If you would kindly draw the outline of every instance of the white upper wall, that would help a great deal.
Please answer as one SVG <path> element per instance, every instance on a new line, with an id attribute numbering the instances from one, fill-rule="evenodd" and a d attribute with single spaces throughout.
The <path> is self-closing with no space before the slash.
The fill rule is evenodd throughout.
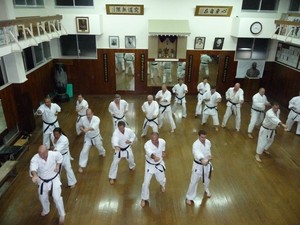
<path id="1" fill-rule="evenodd" d="M 225 39 L 223 50 L 235 50 L 237 37 L 233 37 L 232 25 L 234 24 L 234 18 L 239 18 L 239 21 L 245 21 L 250 24 L 252 20 L 264 21 L 268 21 L 268 25 L 272 24 L 275 27 L 271 20 L 280 18 L 282 12 L 286 12 L 289 4 L 289 0 L 281 0 L 279 6 L 278 12 L 269 12 L 265 13 L 253 12 L 241 12 L 242 0 L 204 0 L 200 1 L 190 0 L 133 0 L 126 1 L 104 0 L 94 0 L 94 7 L 79 7 L 75 8 L 61 7 L 56 7 L 54 1 L 45 0 L 45 8 L 15 8 L 13 13 L 16 17 L 21 16 L 29 16 L 38 15 L 43 16 L 59 14 L 64 15 L 63 24 L 69 33 L 76 33 L 74 16 L 86 16 L 90 17 L 91 34 L 103 34 L 97 38 L 97 48 L 109 48 L 109 36 L 119 36 L 120 44 L 120 48 L 125 48 L 125 35 L 136 36 L 136 44 L 137 48 L 144 49 L 148 49 L 148 19 L 164 19 L 189 20 L 191 33 L 188 38 L 187 49 L 194 49 L 194 40 L 196 36 L 206 37 L 205 50 L 211 50 L 215 37 L 224 37 Z M 230 17 L 204 17 L 194 16 L 196 5 L 234 6 Z M 106 15 L 105 4 L 140 4 L 144 5 L 144 15 Z M 240 37 L 254 37 L 249 31 L 249 26 L 239 22 L 240 29 L 238 32 Z M 263 32 L 255 36 L 256 38 L 272 36 L 267 32 Z M 12 0 L 4 0 L 7 1 L 12 2 Z"/>

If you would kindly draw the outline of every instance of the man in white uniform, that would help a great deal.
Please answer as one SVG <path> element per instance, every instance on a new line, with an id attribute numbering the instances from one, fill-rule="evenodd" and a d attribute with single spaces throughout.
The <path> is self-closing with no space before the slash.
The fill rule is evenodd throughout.
<path id="1" fill-rule="evenodd" d="M 113 126 L 113 130 L 114 130 L 118 127 L 117 125 L 119 121 L 123 121 L 126 122 L 126 118 L 125 116 L 128 111 L 128 103 L 124 100 L 120 98 L 122 97 L 118 94 L 116 94 L 114 100 L 109 104 L 109 108 L 108 109 L 110 113 L 112 116 Z"/>
<path id="2" fill-rule="evenodd" d="M 124 53 L 115 53 L 115 59 L 117 72 L 120 72 L 125 71 L 125 66 L 124 57 Z"/>
<path id="3" fill-rule="evenodd" d="M 61 195 L 61 187 L 60 174 L 59 176 L 60 171 L 60 167 L 63 160 L 63 156 L 57 151 L 48 151 L 47 146 L 41 145 L 38 150 L 38 153 L 33 156 L 30 163 L 30 175 L 32 179 L 33 183 L 38 184 L 38 189 L 39 199 L 42 205 L 42 209 L 41 216 L 46 216 L 50 212 L 49 191 L 53 190 L 52 191 L 52 197 L 59 215 L 59 224 L 63 224 L 65 219 L 65 213 L 63 199 Z"/>
<path id="4" fill-rule="evenodd" d="M 210 91 L 210 84 L 208 82 L 208 78 L 206 77 L 204 77 L 202 82 L 200 82 L 197 86 L 198 94 L 197 96 L 198 100 L 195 112 L 195 118 L 202 114 L 202 109 L 203 95 L 208 91 Z"/>
<path id="5" fill-rule="evenodd" d="M 146 142 L 144 146 L 145 152 L 146 152 L 145 159 L 146 157 L 145 166 L 144 181 L 142 186 L 141 199 L 141 204 L 140 202 L 141 207 L 145 207 L 146 203 L 149 199 L 149 188 L 152 177 L 154 174 L 156 179 L 160 185 L 162 193 L 163 192 L 165 192 L 166 177 L 165 176 L 165 164 L 163 160 L 165 156 L 165 152 L 166 144 L 165 140 L 161 138 L 159 138 L 159 134 L 155 132 L 154 131 L 151 135 L 151 139 Z"/>
<path id="6" fill-rule="evenodd" d="M 300 90 L 299 92 L 299 96 L 294 97 L 289 101 L 289 105 L 288 107 L 290 110 L 286 123 L 287 127 L 285 130 L 286 131 L 290 131 L 294 123 L 297 122 L 297 126 L 296 133 L 298 135 L 300 135 Z"/>
<path id="7" fill-rule="evenodd" d="M 187 117 L 186 106 L 186 100 L 185 96 L 187 92 L 188 94 L 188 88 L 186 84 L 184 84 L 184 80 L 183 78 L 179 78 L 178 81 L 179 83 L 175 85 L 172 89 L 172 91 L 175 95 L 174 103 L 173 108 L 173 110 L 174 116 L 177 109 L 178 105 L 181 105 L 182 107 L 182 118 L 186 118 Z"/>
<path id="8" fill-rule="evenodd" d="M 50 148 L 51 150 L 60 152 L 62 154 L 63 158 L 62 165 L 66 171 L 68 183 L 68 185 L 70 188 L 74 188 L 77 182 L 77 181 L 70 162 L 71 158 L 69 148 L 69 142 L 68 138 L 64 135 L 61 129 L 61 128 L 58 127 L 54 129 L 52 134 L 51 135 L 51 139 L 52 145 Z"/>
<path id="9" fill-rule="evenodd" d="M 187 62 L 178 62 L 177 71 L 177 78 L 183 78 L 185 77 L 186 63 Z"/>
<path id="10" fill-rule="evenodd" d="M 260 88 L 258 93 L 255 94 L 252 98 L 251 118 L 248 128 L 248 136 L 249 138 L 253 138 L 252 134 L 254 127 L 255 126 L 259 126 L 262 122 L 264 118 L 265 111 L 265 107 L 270 105 L 265 95 L 265 90 L 264 88 Z"/>
<path id="11" fill-rule="evenodd" d="M 117 126 L 119 127 L 114 131 L 114 132 L 112 136 L 112 144 L 113 148 L 115 151 L 112 164 L 111 165 L 109 173 L 109 181 L 112 186 L 114 184 L 117 177 L 118 167 L 118 165 L 121 159 L 124 158 L 128 161 L 129 168 L 131 171 L 135 170 L 136 165 L 134 161 L 134 156 L 132 151 L 131 146 L 136 137 L 135 133 L 129 128 L 125 127 L 125 122 L 123 121 L 119 121 Z"/>
<path id="12" fill-rule="evenodd" d="M 270 153 L 268 150 L 271 145 L 273 142 L 276 134 L 276 130 L 277 126 L 281 125 L 284 128 L 286 128 L 286 125 L 282 123 L 280 119 L 279 118 L 280 113 L 279 104 L 275 102 L 275 103 L 272 104 L 272 108 L 267 111 L 261 127 L 259 133 L 255 159 L 259 162 L 261 162 L 260 155 L 263 153 L 270 155 Z"/>
<path id="13" fill-rule="evenodd" d="M 164 83 L 162 86 L 162 90 L 158 91 L 155 97 L 157 100 L 159 104 L 160 109 L 159 120 L 159 128 L 161 128 L 163 124 L 164 118 L 166 116 L 167 116 L 171 126 L 171 132 L 173 133 L 176 128 L 176 126 L 172 116 L 171 106 L 171 93 L 168 89 L 167 91 L 167 87 Z"/>
<path id="14" fill-rule="evenodd" d="M 61 112 L 61 107 L 56 104 L 57 103 L 52 103 L 50 98 L 48 97 L 47 96 L 44 100 L 44 104 L 41 105 L 38 109 L 35 115 L 42 116 L 43 124 L 43 146 L 44 144 L 47 148 L 48 150 L 50 147 L 50 136 L 52 133 L 55 127 L 59 127 L 59 125 L 57 117 L 58 113 Z"/>
<path id="15" fill-rule="evenodd" d="M 170 62 L 163 62 L 163 78 L 162 83 L 166 83 L 167 80 L 170 84 L 172 81 L 172 76 L 171 72 L 172 68 L 172 63 Z"/>
<path id="16" fill-rule="evenodd" d="M 198 132 L 198 138 L 193 144 L 193 151 L 194 159 L 192 168 L 192 172 L 191 179 L 186 196 L 186 204 L 191 205 L 192 205 L 193 201 L 196 197 L 198 184 L 200 180 L 201 179 L 204 185 L 204 190 L 208 198 L 212 196 L 209 190 L 209 186 L 211 178 L 211 173 L 213 168 L 211 162 L 212 158 L 211 153 L 211 143 L 210 141 L 206 139 L 206 133 L 203 129 Z"/>
<path id="17" fill-rule="evenodd" d="M 86 167 L 88 160 L 89 152 L 92 146 L 96 147 L 99 153 L 99 156 L 105 157 L 105 150 L 103 146 L 102 140 L 102 136 L 101 136 L 99 127 L 100 125 L 100 118 L 94 115 L 91 109 L 87 109 L 86 114 L 86 116 L 81 119 L 80 126 L 80 130 L 85 133 L 83 147 L 80 153 L 79 162 L 79 172 L 82 173 L 84 168 Z"/>
<path id="18" fill-rule="evenodd" d="M 213 61 L 212 60 L 211 57 L 206 54 L 201 54 L 200 59 L 199 74 L 200 76 L 203 69 L 205 73 L 206 78 L 207 77 L 209 76 L 209 63 Z"/>
<path id="19" fill-rule="evenodd" d="M 76 122 L 76 131 L 77 135 L 79 135 L 81 134 L 80 125 L 80 121 L 82 117 L 86 116 L 86 111 L 89 107 L 88 103 L 83 97 L 81 93 L 80 95 L 79 93 L 78 98 L 76 102 L 76 111 L 78 114 L 78 116 Z"/>
<path id="20" fill-rule="evenodd" d="M 134 70 L 134 62 L 135 58 L 134 53 L 125 53 L 125 56 L 124 56 L 126 64 L 125 74 L 129 74 L 129 69 L 131 70 L 131 74 L 134 76 L 135 71 Z"/>
<path id="21" fill-rule="evenodd" d="M 153 60 L 150 64 L 150 78 L 153 79 L 154 77 L 155 74 L 156 76 L 160 77 L 159 70 L 158 62 L 154 61 Z"/>
<path id="22" fill-rule="evenodd" d="M 152 127 L 153 132 L 158 132 L 158 122 L 159 106 L 157 102 L 153 100 L 153 96 L 152 95 L 148 95 L 147 97 L 147 101 L 142 105 L 142 110 L 145 114 L 145 119 L 143 125 L 142 133 L 141 137 L 144 137 L 147 133 L 148 128 L 149 126 Z"/>
<path id="23" fill-rule="evenodd" d="M 244 91 L 240 88 L 240 84 L 238 83 L 237 82 L 234 86 L 229 88 L 226 93 L 227 106 L 226 111 L 224 115 L 222 123 L 222 127 L 226 127 L 227 122 L 231 115 L 234 114 L 236 118 L 235 121 L 235 127 L 238 132 L 239 132 L 241 124 L 241 113 L 240 109 L 242 104 L 244 101 Z"/>
<path id="24" fill-rule="evenodd" d="M 202 121 L 202 125 L 205 125 L 209 116 L 212 116 L 213 122 L 214 127 L 215 125 L 215 130 L 218 131 L 219 122 L 217 106 L 220 101 L 221 103 L 222 98 L 221 96 L 216 90 L 215 86 L 212 86 L 210 91 L 205 92 L 204 96 L 203 97 L 205 104 L 203 111 Z"/>

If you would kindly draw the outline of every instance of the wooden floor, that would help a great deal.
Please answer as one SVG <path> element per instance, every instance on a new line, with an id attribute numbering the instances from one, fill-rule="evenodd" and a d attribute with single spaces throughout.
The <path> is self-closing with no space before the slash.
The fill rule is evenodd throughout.
<path id="1" fill-rule="evenodd" d="M 120 161 L 117 183 L 113 186 L 108 183 L 108 172 L 113 156 L 113 151 L 110 143 L 112 132 L 112 121 L 107 109 L 112 96 L 86 96 L 90 106 L 101 119 L 101 131 L 107 153 L 106 158 L 99 158 L 95 149 L 91 150 L 87 168 L 83 174 L 78 173 L 78 159 L 84 136 L 76 137 L 75 130 L 75 99 L 61 104 L 62 112 L 59 116 L 59 123 L 69 138 L 73 159 L 72 164 L 79 183 L 73 190 L 66 188 L 66 174 L 62 174 L 63 189 L 62 193 L 66 211 L 66 224 L 71 225 L 95 224 L 112 225 L 187 225 L 191 224 L 254 225 L 300 225 L 300 137 L 295 134 L 295 126 L 291 133 L 285 133 L 282 129 L 278 129 L 276 139 L 270 150 L 273 155 L 262 157 L 263 163 L 256 162 L 254 158 L 256 146 L 258 129 L 254 131 L 255 138 L 250 140 L 247 136 L 247 128 L 249 120 L 250 108 L 248 103 L 244 104 L 242 110 L 242 129 L 238 134 L 234 128 L 234 118 L 230 119 L 227 128 L 221 128 L 219 132 L 213 130 L 210 119 L 206 126 L 200 126 L 200 120 L 194 118 L 194 109 L 196 105 L 196 96 L 188 96 L 188 119 L 181 119 L 181 112 L 177 113 L 175 120 L 177 127 L 175 133 L 169 133 L 170 127 L 166 122 L 159 135 L 167 141 L 166 174 L 167 181 L 165 194 L 160 192 L 159 185 L 153 177 L 150 189 L 150 205 L 144 208 L 140 208 L 140 196 L 144 173 L 144 151 L 143 146 L 147 138 L 140 138 L 142 125 L 144 117 L 140 107 L 147 96 L 123 96 L 129 103 L 128 121 L 130 126 L 136 133 L 137 139 L 133 146 L 134 153 L 137 166 L 134 172 L 129 171 L 126 160 Z M 15 181 L 0 199 L 0 224 L 10 225 L 57 224 L 57 212 L 51 200 L 51 213 L 45 217 L 40 216 L 41 208 L 38 198 L 36 186 L 32 183 L 28 173 L 30 159 L 36 152 L 42 140 L 41 129 L 41 119 L 37 118 L 37 129 L 33 132 L 29 150 L 24 153 L 17 166 L 18 175 Z M 189 184 L 193 159 L 192 152 L 192 144 L 197 138 L 196 132 L 199 128 L 204 129 L 208 132 L 207 138 L 212 141 L 213 164 L 214 168 L 211 185 L 212 198 L 208 199 L 203 196 L 203 185 L 199 183 L 198 193 L 194 206 L 186 206 L 185 201 L 185 195 Z M 219 105 L 219 114 L 221 122 L 225 109 L 225 101 Z M 281 119 L 285 122 L 286 112 L 281 114 Z"/>

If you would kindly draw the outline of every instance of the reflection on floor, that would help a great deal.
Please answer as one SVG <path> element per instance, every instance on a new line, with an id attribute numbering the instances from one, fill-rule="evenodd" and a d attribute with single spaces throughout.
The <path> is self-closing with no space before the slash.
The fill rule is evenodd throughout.
<path id="1" fill-rule="evenodd" d="M 134 91 L 135 89 L 134 75 L 129 69 L 128 73 L 125 73 L 125 71 L 116 71 L 116 90 L 125 90 Z"/>

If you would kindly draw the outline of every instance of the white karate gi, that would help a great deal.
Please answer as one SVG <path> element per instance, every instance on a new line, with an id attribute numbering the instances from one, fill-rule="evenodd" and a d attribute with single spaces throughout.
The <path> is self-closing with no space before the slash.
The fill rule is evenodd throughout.
<path id="1" fill-rule="evenodd" d="M 177 71 L 177 78 L 184 78 L 185 74 L 186 66 L 186 62 L 178 62 Z"/>
<path id="2" fill-rule="evenodd" d="M 112 136 L 112 145 L 114 150 L 116 146 L 120 147 L 121 150 L 115 150 L 115 151 L 113 161 L 110 168 L 109 175 L 109 179 L 116 179 L 118 170 L 118 165 L 121 159 L 124 158 L 128 161 L 129 169 L 134 169 L 136 165 L 134 161 L 134 156 L 131 147 L 131 145 L 136 138 L 136 136 L 134 132 L 129 128 L 125 127 L 124 135 L 117 127 L 114 132 Z M 127 144 L 126 142 L 127 140 L 131 142 L 131 144 Z"/>
<path id="3" fill-rule="evenodd" d="M 206 54 L 202 54 L 200 58 L 201 63 L 200 61 L 199 71 L 199 75 L 200 75 L 202 70 L 206 71 L 205 72 L 205 76 L 209 76 L 209 66 L 208 66 L 211 61 L 212 63 L 212 61 L 211 57 Z"/>
<path id="4" fill-rule="evenodd" d="M 291 111 L 290 110 L 286 123 L 288 132 L 289 131 L 290 131 L 294 123 L 297 122 L 297 126 L 296 133 L 298 135 L 300 135 L 300 96 L 295 96 L 297 97 L 293 97 L 289 102 L 289 107 L 288 107 Z"/>
<path id="5" fill-rule="evenodd" d="M 125 71 L 124 55 L 124 53 L 115 53 L 115 59 L 117 71 L 120 72 Z"/>
<path id="6" fill-rule="evenodd" d="M 226 111 L 224 115 L 222 123 L 222 127 L 225 127 L 227 123 L 228 120 L 232 114 L 234 114 L 236 118 L 235 119 L 235 127 L 238 132 L 240 130 L 241 122 L 241 113 L 240 109 L 241 105 L 244 101 L 244 92 L 240 87 L 237 92 L 234 92 L 234 88 L 232 87 L 228 89 L 226 93 L 226 100 L 228 100 L 226 105 L 227 105 Z"/>
<path id="7" fill-rule="evenodd" d="M 173 113 L 175 113 L 177 109 L 178 104 L 182 105 L 182 117 L 186 118 L 187 114 L 186 109 L 186 100 L 185 96 L 188 91 L 188 88 L 186 84 L 182 83 L 180 86 L 180 84 L 176 84 L 172 89 L 172 91 L 175 95 L 173 109 Z"/>
<path id="8" fill-rule="evenodd" d="M 71 165 L 70 158 L 71 158 L 69 150 L 69 141 L 67 137 L 64 135 L 62 133 L 58 140 L 54 143 L 55 138 L 53 132 L 51 135 L 51 140 L 54 147 L 53 151 L 57 151 L 61 153 L 63 156 L 63 158 L 62 165 L 66 171 L 68 183 L 68 186 L 72 186 L 76 184 L 77 182 L 76 178 Z"/>
<path id="9" fill-rule="evenodd" d="M 63 199 L 61 195 L 61 184 L 59 172 L 55 172 L 56 165 L 62 163 L 63 157 L 59 152 L 55 151 L 48 151 L 48 156 L 46 161 L 40 157 L 38 153 L 33 156 L 30 163 L 30 176 L 32 176 L 31 173 L 33 171 L 37 172 L 39 178 L 38 183 L 39 187 L 38 189 L 39 199 L 41 203 L 43 209 L 42 213 L 46 215 L 50 212 L 49 191 L 52 190 L 52 194 L 53 200 L 56 206 L 58 213 L 60 217 L 64 217 L 65 213 Z"/>
<path id="10" fill-rule="evenodd" d="M 270 147 L 274 140 L 276 133 L 276 129 L 279 124 L 281 121 L 279 118 L 280 112 L 279 108 L 276 114 L 275 112 L 274 112 L 272 108 L 267 111 L 261 127 L 259 133 L 257 147 L 256 152 L 257 154 L 261 154 Z"/>
<path id="11" fill-rule="evenodd" d="M 159 73 L 159 69 L 158 62 L 153 61 L 152 63 L 151 61 L 150 68 L 150 78 L 154 78 L 154 74 L 158 75 L 157 76 L 161 75 Z"/>
<path id="12" fill-rule="evenodd" d="M 86 111 L 89 107 L 88 103 L 84 98 L 80 103 L 77 99 L 76 104 L 76 110 L 81 110 L 79 111 L 78 112 L 78 116 L 76 122 L 76 132 L 78 136 L 81 132 L 80 127 L 80 121 L 82 117 L 86 115 Z"/>
<path id="13" fill-rule="evenodd" d="M 50 108 L 43 104 L 39 107 L 37 111 L 40 111 L 42 116 L 43 124 L 43 145 L 45 145 L 48 150 L 50 147 L 50 136 L 53 132 L 54 128 L 59 127 L 59 125 L 56 114 L 59 112 L 61 112 L 61 107 L 55 103 L 51 103 L 51 104 Z"/>
<path id="14" fill-rule="evenodd" d="M 150 105 L 149 105 L 148 101 L 144 102 L 144 103 L 142 106 L 142 110 L 145 114 L 146 117 L 143 124 L 142 135 L 143 136 L 147 134 L 147 131 L 149 126 L 152 127 L 153 132 L 158 132 L 158 122 L 159 106 L 157 102 L 153 100 Z"/>
<path id="15" fill-rule="evenodd" d="M 93 128 L 93 130 L 91 130 L 85 133 L 84 140 L 84 144 L 82 149 L 80 153 L 79 162 L 79 166 L 82 168 L 86 167 L 88 160 L 89 153 L 90 149 L 93 145 L 97 148 L 98 151 L 100 156 L 105 156 L 105 150 L 103 146 L 102 140 L 102 136 L 101 136 L 99 127 L 100 125 L 100 118 L 94 115 L 93 114 L 91 121 L 89 121 L 87 117 L 83 117 L 80 121 L 80 126 L 84 127 L 85 128 Z"/>
<path id="16" fill-rule="evenodd" d="M 131 72 L 134 77 L 135 70 L 134 72 L 134 59 L 135 61 L 134 53 L 125 53 L 124 59 L 125 58 L 126 66 L 125 73 L 128 74 L 129 70 L 130 67 L 131 71 Z"/>
<path id="17" fill-rule="evenodd" d="M 204 95 L 203 98 L 205 99 L 209 99 L 209 101 L 205 101 L 205 105 L 203 110 L 202 123 L 202 124 L 206 123 L 209 116 L 212 116 L 213 121 L 213 125 L 217 126 L 219 123 L 218 113 L 217 106 L 218 102 L 220 102 L 222 98 L 220 94 L 218 92 L 214 92 L 211 96 L 211 91 L 207 91 Z"/>
<path id="18" fill-rule="evenodd" d="M 199 180 L 201 179 L 204 185 L 204 191 L 209 192 L 210 177 L 213 167 L 212 169 L 212 165 L 210 162 L 206 165 L 202 165 L 200 161 L 203 159 L 207 159 L 211 158 L 211 143 L 210 141 L 206 139 L 205 141 L 205 145 L 201 143 L 199 139 L 193 143 L 193 151 L 194 159 L 192 169 L 192 173 L 190 182 L 186 196 L 187 201 L 188 200 L 194 200 L 196 196 L 198 184 Z"/>
<path id="19" fill-rule="evenodd" d="M 159 128 L 161 128 L 162 127 L 165 115 L 167 116 L 171 126 L 172 130 L 176 129 L 176 126 L 172 116 L 171 106 L 171 92 L 168 90 L 166 90 L 163 94 L 163 91 L 161 90 L 159 91 L 158 91 L 155 97 L 157 99 L 159 99 L 160 114 L 159 115 Z"/>
<path id="20" fill-rule="evenodd" d="M 162 187 L 164 190 L 165 188 L 166 181 L 165 172 L 165 164 L 162 156 L 165 151 L 166 143 L 164 139 L 159 138 L 158 141 L 158 147 L 157 147 L 153 144 L 151 140 L 149 140 L 145 143 L 144 148 L 146 152 L 145 158 L 146 158 L 145 164 L 145 168 L 144 181 L 142 186 L 141 199 L 144 200 L 148 200 L 149 198 L 149 188 L 152 177 L 154 174 L 157 181 Z M 160 161 L 156 162 L 151 157 L 152 154 L 160 158 Z"/>
<path id="21" fill-rule="evenodd" d="M 171 72 L 172 68 L 172 63 L 170 62 L 163 62 L 163 69 L 164 67 L 163 78 L 162 83 L 166 83 L 167 79 L 170 84 L 172 81 L 172 76 Z"/>
<path id="22" fill-rule="evenodd" d="M 198 94 L 197 96 L 198 100 L 196 107 L 195 113 L 196 117 L 197 115 L 201 115 L 202 113 L 202 107 L 203 97 L 204 93 L 205 93 L 211 89 L 209 83 L 200 82 L 197 86 Z"/>
<path id="23" fill-rule="evenodd" d="M 259 93 L 256 93 L 252 98 L 251 118 L 248 128 L 248 133 L 252 133 L 254 126 L 259 126 L 262 122 L 264 118 L 265 111 L 265 107 L 268 102 L 266 96 Z"/>
<path id="24" fill-rule="evenodd" d="M 119 103 L 119 108 L 113 100 L 109 105 L 109 107 L 108 109 L 110 113 L 112 116 L 113 126 L 113 130 L 117 129 L 118 127 L 118 122 L 120 121 L 124 121 L 126 124 L 126 119 L 125 114 L 128 110 L 128 104 L 125 100 L 121 99 Z"/>

